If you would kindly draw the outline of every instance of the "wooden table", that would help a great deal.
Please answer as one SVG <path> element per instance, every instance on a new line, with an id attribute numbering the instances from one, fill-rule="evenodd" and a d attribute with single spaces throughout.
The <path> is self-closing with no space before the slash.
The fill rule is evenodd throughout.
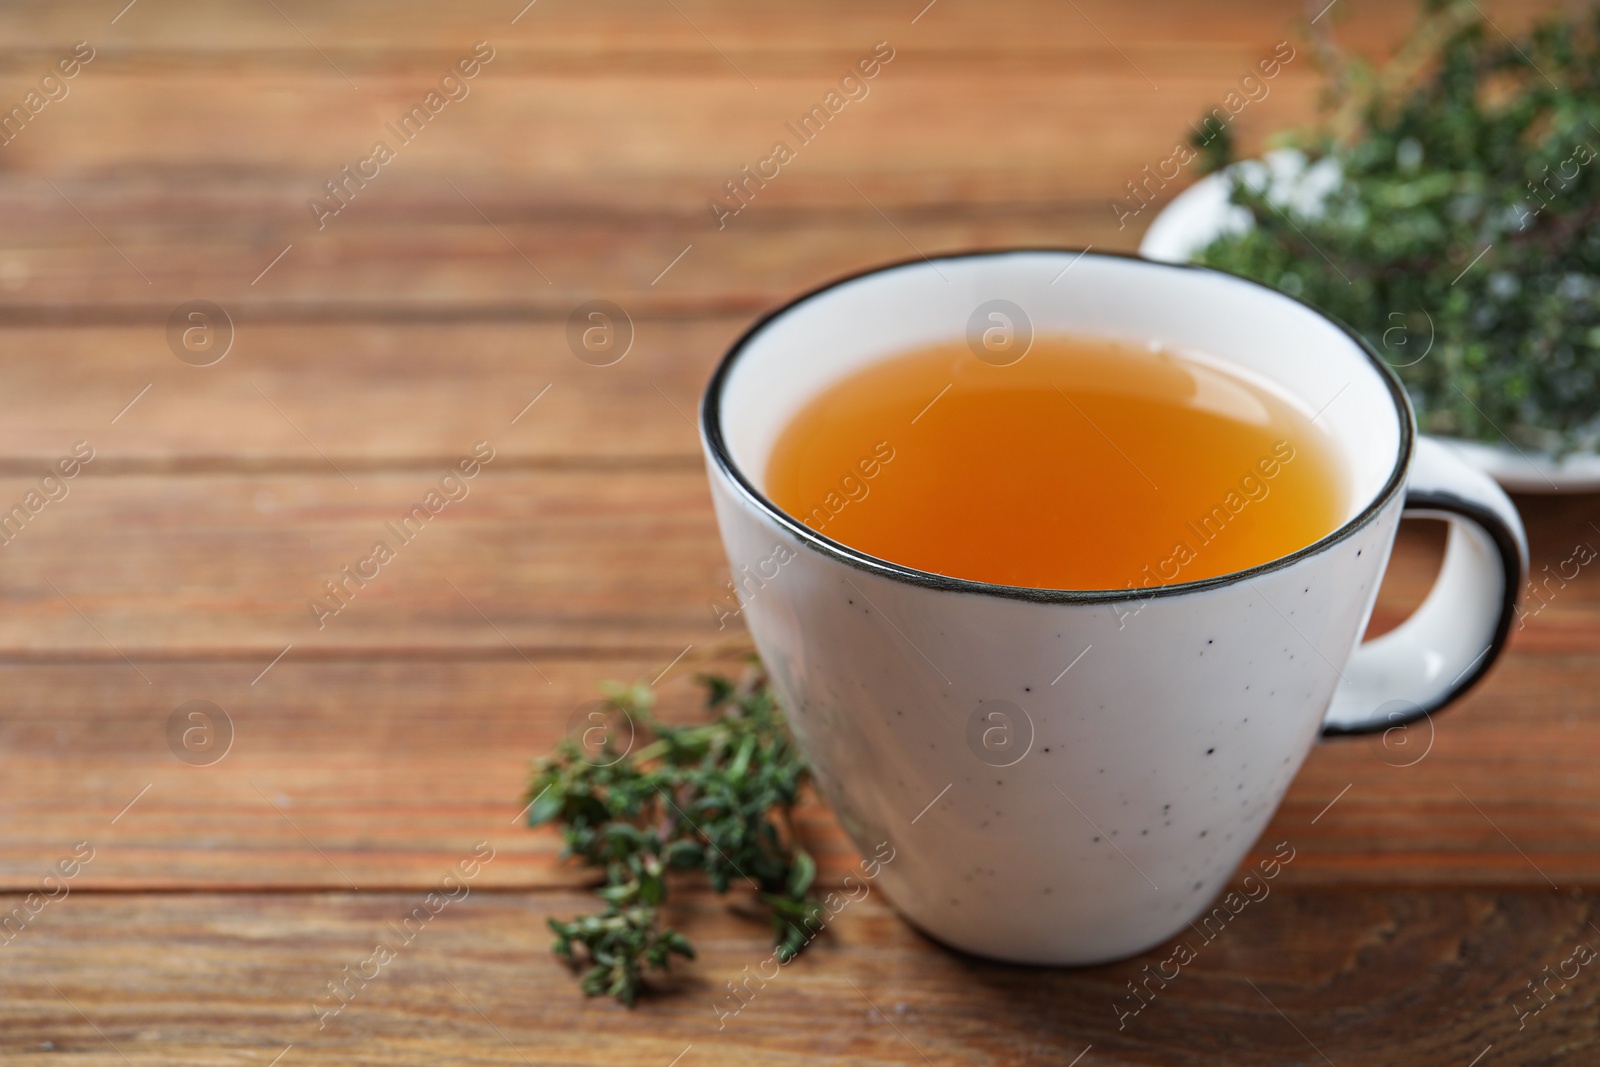
<path id="1" fill-rule="evenodd" d="M 709 605 L 726 577 L 690 417 L 712 363 L 758 311 L 841 272 L 921 253 L 1025 243 L 1133 248 L 1154 207 L 1120 225 L 1108 205 L 1305 17 L 1283 1 L 751 3 L 740 0 L 481 0 L 444 4 L 17 0 L 0 11 L 0 102 L 20 103 L 80 40 L 94 51 L 0 150 L 0 504 L 22 503 L 78 441 L 94 456 L 27 516 L 0 551 L 0 879 L 27 921 L 0 934 L 0 1062 L 7 1064 L 994 1064 L 1542 1064 L 1594 1062 L 1600 972 L 1550 982 L 1541 1013 L 1518 1020 L 1531 988 L 1600 935 L 1586 890 L 1600 882 L 1600 585 L 1591 569 L 1545 594 L 1486 683 L 1449 714 L 1391 737 L 1330 742 L 1314 751 L 1259 848 L 1288 840 L 1297 853 L 1274 887 L 1122 1030 L 1112 1005 L 1159 954 L 1074 972 L 993 965 L 932 946 L 875 896 L 841 914 L 829 935 L 720 1030 L 711 1003 L 768 949 L 764 923 L 702 891 L 685 890 L 672 918 L 702 950 L 634 1010 L 583 997 L 550 952 L 544 921 L 588 906 L 583 874 L 560 863 L 555 837 L 517 824 L 528 760 L 548 750 L 601 679 L 656 677 L 669 715 L 694 715 L 690 660 L 722 640 Z M 309 604 L 481 440 L 495 458 L 424 530 L 321 624 Z M 732 217 L 708 206 L 881 40 L 894 59 Z M 495 858 L 341 1013 L 319 1020 L 317 1001 L 482 841 Z M 1595 498 L 1522 499 L 1539 570 L 1600 539 Z M 1302 39 L 1297 56 L 1235 122 L 1244 146 L 1312 113 L 1318 81 Z M 568 315 L 595 298 L 627 310 L 635 343 L 620 363 L 594 367 L 568 349 Z M 1403 537 L 1376 623 L 1391 626 L 1427 587 L 1441 542 L 1425 527 Z M 1340 33 L 1360 48 L 1392 48 L 1410 16 L 1403 6 L 1343 0 Z M 830 881 L 856 858 L 825 809 L 809 804 L 800 823 Z M 177 759 L 173 718 L 216 733 L 208 755 Z M 427 94 L 481 42 L 478 65 L 431 111 Z M 223 309 L 209 326 L 172 317 L 197 299 Z M 1502 2 L 1488 8 L 1509 29 L 1530 13 Z M 187 720 L 190 700 L 215 704 L 209 720 Z M 389 131 L 420 105 L 409 141 Z"/>

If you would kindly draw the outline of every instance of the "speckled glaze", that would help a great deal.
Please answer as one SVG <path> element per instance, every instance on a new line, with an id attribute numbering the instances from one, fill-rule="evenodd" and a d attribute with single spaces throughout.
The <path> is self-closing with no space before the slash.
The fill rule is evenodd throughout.
<path id="1" fill-rule="evenodd" d="M 1483 673 L 1502 640 L 1525 551 L 1515 510 L 1494 485 L 1412 431 L 1411 414 L 1391 375 L 1348 333 L 1293 300 L 1228 275 L 1111 256 L 1030 250 L 920 261 L 848 280 L 803 298 L 756 326 L 727 356 L 701 411 L 714 504 L 748 624 L 823 793 L 858 846 L 894 845 L 880 883 L 903 916 L 935 938 L 972 953 L 1025 963 L 1088 964 L 1128 956 L 1164 941 L 1206 909 L 1265 826 L 1328 718 L 1335 730 L 1383 729 L 1439 706 Z M 998 297 L 1020 304 L 1035 328 L 1142 339 L 1227 357 L 1312 411 L 1345 456 L 1351 475 L 1349 519 L 1336 533 L 1292 556 L 1233 576 L 1149 590 L 1094 592 L 1023 590 L 943 578 L 866 557 L 815 533 L 777 510 L 760 491 L 767 451 L 786 418 L 824 385 L 864 362 L 963 331 L 973 307 Z M 1413 506 L 1454 522 L 1445 570 L 1431 600 L 1393 636 L 1357 649 L 1407 500 L 1408 473 Z M 1003 743 L 996 754 L 984 729 L 998 722 Z M 1012 709 L 979 722 L 980 707 Z"/>

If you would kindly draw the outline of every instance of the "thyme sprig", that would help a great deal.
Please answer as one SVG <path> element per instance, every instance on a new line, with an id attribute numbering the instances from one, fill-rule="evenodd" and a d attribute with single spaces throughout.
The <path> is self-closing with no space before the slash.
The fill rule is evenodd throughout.
<path id="1" fill-rule="evenodd" d="M 1315 52 L 1329 73 L 1326 117 L 1316 126 L 1277 139 L 1338 170 L 1338 187 L 1313 209 L 1283 197 L 1284 189 L 1234 182 L 1233 201 L 1248 211 L 1254 226 L 1211 243 L 1196 260 L 1243 274 L 1307 300 L 1349 323 L 1366 337 L 1406 383 L 1424 431 L 1563 453 L 1595 447 L 1600 437 L 1600 113 L 1600 7 L 1540 21 L 1514 41 L 1501 36 L 1471 0 L 1424 0 L 1417 28 L 1394 58 L 1379 68 L 1338 48 L 1326 28 L 1338 12 L 1316 25 Z M 1205 166 L 1229 163 L 1232 144 L 1216 137 L 1201 150 Z"/>
<path id="2" fill-rule="evenodd" d="M 805 943 L 806 920 L 817 920 L 821 906 L 809 895 L 817 866 L 796 840 L 789 817 L 808 775 L 764 676 L 754 662 L 741 679 L 702 675 L 712 721 L 683 725 L 664 723 L 654 713 L 654 691 L 644 684 L 605 686 L 606 725 L 563 740 L 553 755 L 537 763 L 527 792 L 529 825 L 558 824 L 564 840 L 564 855 L 604 872 L 604 883 L 595 891 L 605 906 L 600 912 L 547 921 L 555 936 L 553 950 L 575 968 L 588 964 L 579 986 L 586 995 L 608 994 L 631 1006 L 644 986 L 646 971 L 668 972 L 673 957 L 695 958 L 690 940 L 661 922 L 670 871 L 701 871 L 718 894 L 748 884 L 768 907 L 780 960 L 790 959 Z"/>

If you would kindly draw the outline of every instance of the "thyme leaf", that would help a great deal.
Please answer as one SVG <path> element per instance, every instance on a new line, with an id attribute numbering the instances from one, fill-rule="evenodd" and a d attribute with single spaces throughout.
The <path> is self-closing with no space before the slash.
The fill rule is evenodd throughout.
<path id="1" fill-rule="evenodd" d="M 1381 69 L 1341 52 L 1321 26 L 1315 52 L 1330 74 L 1324 121 L 1279 140 L 1337 168 L 1338 186 L 1312 209 L 1259 182 L 1233 181 L 1232 198 L 1255 222 L 1247 231 L 1218 238 L 1194 257 L 1196 261 L 1246 275 L 1312 303 L 1358 330 L 1402 378 L 1427 432 L 1562 453 L 1594 449 L 1600 438 L 1600 116 L 1600 6 L 1539 21 L 1517 41 L 1501 36 L 1470 0 L 1425 0 L 1410 41 Z M 1203 144 L 1207 165 L 1228 163 L 1231 144 Z"/>
<path id="2" fill-rule="evenodd" d="M 654 692 L 645 685 L 606 685 L 604 708 L 611 718 L 605 728 L 563 740 L 554 754 L 536 764 L 526 796 L 529 826 L 552 824 L 561 829 L 565 856 L 603 872 L 605 881 L 595 890 L 603 909 L 566 920 L 550 919 L 554 952 L 583 973 L 579 988 L 589 996 L 610 995 L 630 1007 L 644 988 L 647 971 L 667 972 L 674 956 L 694 959 L 694 947 L 684 935 L 662 924 L 670 872 L 700 871 L 719 894 L 745 884 L 769 907 L 780 959 L 789 960 L 805 943 L 805 920 L 817 920 L 821 906 L 810 894 L 816 863 L 797 843 L 789 818 L 808 774 L 763 673 L 754 662 L 741 678 L 701 675 L 711 722 L 669 725 L 654 714 Z"/>

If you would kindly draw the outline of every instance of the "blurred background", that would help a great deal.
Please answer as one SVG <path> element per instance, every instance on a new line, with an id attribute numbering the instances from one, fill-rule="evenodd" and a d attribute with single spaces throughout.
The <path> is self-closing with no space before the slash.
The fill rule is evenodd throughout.
<path id="1" fill-rule="evenodd" d="M 0 511 L 21 505 L 0 560 L 0 877 L 14 909 L 82 841 L 95 853 L 60 898 L 0 939 L 0 1054 L 7 1063 L 378 1063 L 1064 1063 L 1101 1063 L 1574 1062 L 1594 1038 L 1600 979 L 1576 980 L 1523 1030 L 1511 1000 L 1596 932 L 1582 887 L 1600 881 L 1596 693 L 1600 592 L 1586 571 L 1514 634 L 1511 654 L 1460 708 L 1397 734 L 1328 744 L 1315 751 L 1265 839 L 1299 849 L 1277 895 L 1127 1033 L 1109 1007 L 1146 960 L 1072 973 L 984 965 L 937 948 L 873 898 L 726 1031 L 706 1005 L 766 948 L 767 928 L 691 893 L 678 919 L 703 950 L 639 1010 L 584 999 L 550 952 L 545 918 L 582 907 L 584 874 L 559 862 L 559 838 L 519 826 L 528 761 L 549 750 L 602 678 L 652 681 L 669 715 L 694 713 L 693 672 L 742 647 L 741 624 L 718 619 L 729 577 L 712 520 L 693 420 L 710 368 L 757 314 L 840 274 L 920 255 L 1022 244 L 1132 251 L 1157 211 L 1196 177 L 1187 169 L 1131 214 L 1129 195 L 1266 56 L 1293 54 L 1232 122 L 1242 155 L 1313 117 L 1322 83 L 1305 32 L 1314 17 L 1351 49 L 1385 57 L 1413 24 L 1409 4 L 1064 0 L 759 3 L 722 0 L 465 0 L 447 5 L 286 0 L 10 1 L 0 8 Z M 496 849 L 471 902 L 452 907 L 384 979 L 325 1026 L 308 1004 L 481 840 Z M 1593 496 L 1522 497 L 1539 569 L 1600 538 Z M 1374 627 L 1391 627 L 1428 588 L 1443 538 L 1420 525 L 1403 537 Z M 807 804 L 800 823 L 827 881 L 857 859 L 823 806 Z M 372 546 L 434 489 L 448 502 L 369 579 Z M 1482 3 L 1512 34 L 1557 4 Z M 586 345 L 581 333 L 598 307 L 607 337 Z M 481 471 L 440 487 L 465 456 Z"/>

